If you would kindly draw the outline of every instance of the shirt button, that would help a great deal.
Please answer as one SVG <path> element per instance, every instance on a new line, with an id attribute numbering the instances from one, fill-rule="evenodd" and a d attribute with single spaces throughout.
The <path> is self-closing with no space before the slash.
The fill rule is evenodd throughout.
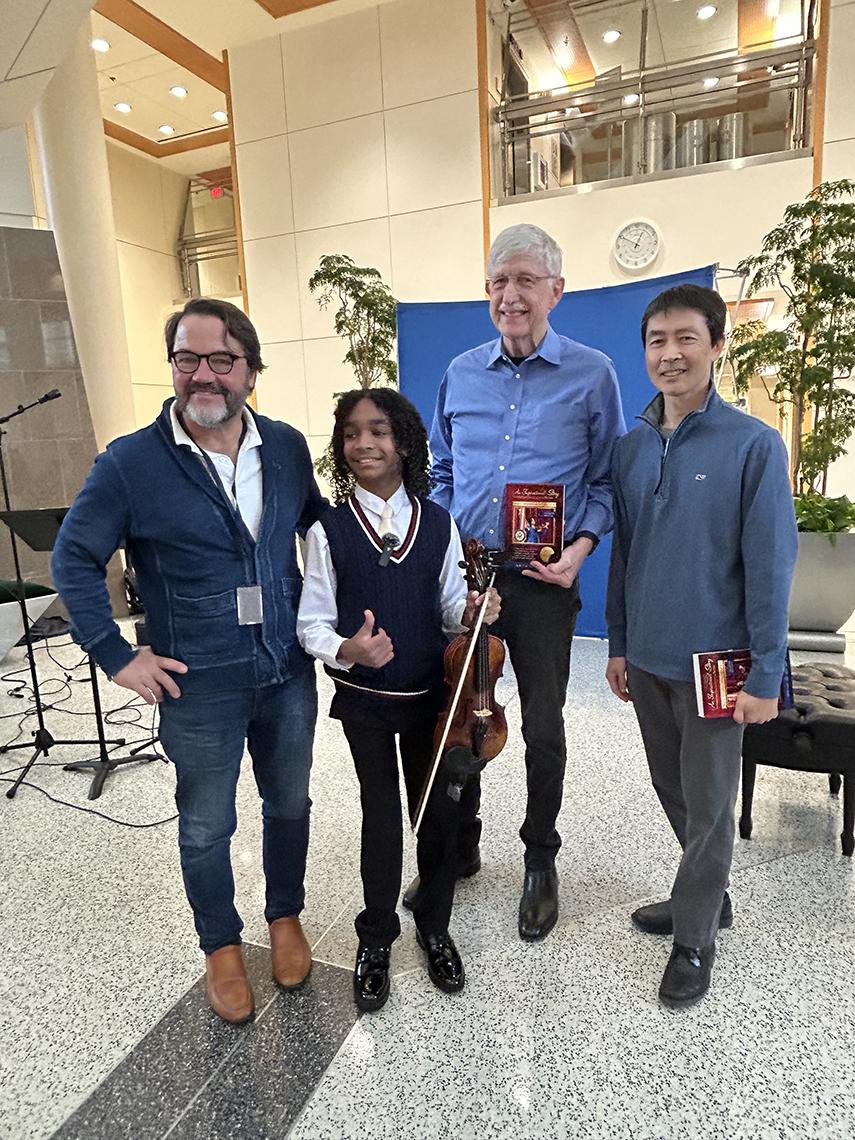
<path id="1" fill-rule="evenodd" d="M 488 532 L 490 534 L 495 534 L 494 529 L 491 528 Z"/>
<path id="2" fill-rule="evenodd" d="M 511 436 L 506 434 L 504 438 L 505 438 L 506 441 L 509 441 Z"/>
<path id="3" fill-rule="evenodd" d="M 515 376 L 515 379 L 520 379 L 521 377 L 521 376 L 518 372 Z"/>
<path id="4" fill-rule="evenodd" d="M 499 468 L 497 468 L 501 471 L 504 471 L 505 469 L 505 465 L 499 465 Z"/>
<path id="5" fill-rule="evenodd" d="M 494 504 L 498 503 L 498 499 L 499 498 L 495 497 L 491 500 Z"/>
<path id="6" fill-rule="evenodd" d="M 510 407 L 510 410 L 515 410 L 516 406 L 515 404 L 512 404 L 508 407 Z"/>

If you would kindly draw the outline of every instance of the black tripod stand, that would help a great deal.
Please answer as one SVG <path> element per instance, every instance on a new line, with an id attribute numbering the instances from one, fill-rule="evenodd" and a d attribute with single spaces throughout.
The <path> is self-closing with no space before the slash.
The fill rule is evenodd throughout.
<path id="1" fill-rule="evenodd" d="M 0 512 L 0 517 L 9 526 L 15 573 L 16 596 L 19 603 L 38 726 L 32 741 L 0 746 L 0 754 L 24 748 L 33 748 L 32 755 L 6 793 L 7 798 L 12 799 L 33 765 L 41 755 L 47 756 L 50 748 L 60 745 L 98 745 L 101 762 L 110 765 L 115 765 L 107 753 L 107 744 L 124 745 L 125 739 L 106 741 L 94 667 L 90 657 L 90 670 L 92 681 L 98 730 L 98 740 L 56 740 L 46 728 L 25 597 L 25 584 L 22 577 L 15 530 L 35 550 L 51 550 L 66 508 L 11 512 L 8 482 L 3 453 L 3 438 L 7 433 L 0 428 L 0 473 L 5 511 Z M 0 426 L 37 405 L 59 397 L 61 392 L 54 390 L 27 406 L 20 406 L 12 413 L 0 419 Z M 90 799 L 100 793 L 100 786 L 94 796 L 90 790 Z"/>

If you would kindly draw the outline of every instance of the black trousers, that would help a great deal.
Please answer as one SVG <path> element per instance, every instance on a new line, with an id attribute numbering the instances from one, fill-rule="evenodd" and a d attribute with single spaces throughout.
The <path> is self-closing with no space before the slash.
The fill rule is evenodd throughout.
<path id="1" fill-rule="evenodd" d="M 396 738 L 400 752 L 410 817 L 414 819 L 422 787 L 433 758 L 432 741 L 436 718 L 435 700 L 413 709 L 411 702 L 398 702 L 399 708 L 387 708 L 386 713 L 363 715 L 355 699 L 333 705 L 333 715 L 341 720 L 359 779 L 362 810 L 361 871 L 365 908 L 354 921 L 359 939 L 369 947 L 388 946 L 401 934 L 397 908 L 402 876 L 403 836 Z M 460 803 L 448 795 L 448 780 L 439 769 L 418 836 L 417 859 L 421 885 L 414 916 L 418 929 L 426 934 L 439 934 L 448 930 L 454 895 L 456 872 L 455 851 Z"/>
<path id="2" fill-rule="evenodd" d="M 527 578 L 517 572 L 504 571 L 497 575 L 496 586 L 502 598 L 501 617 L 489 630 L 505 641 L 516 677 L 520 697 L 528 790 L 526 814 L 519 833 L 525 847 L 525 866 L 532 871 L 550 869 L 562 841 L 555 826 L 562 802 L 566 755 L 563 712 L 569 676 L 571 647 L 580 604 L 578 582 L 568 589 Z M 475 776 L 467 781 L 462 794 L 458 835 L 458 860 L 465 865 L 480 838 L 480 780 Z M 501 765 L 507 761 L 502 753 L 492 762 Z"/>

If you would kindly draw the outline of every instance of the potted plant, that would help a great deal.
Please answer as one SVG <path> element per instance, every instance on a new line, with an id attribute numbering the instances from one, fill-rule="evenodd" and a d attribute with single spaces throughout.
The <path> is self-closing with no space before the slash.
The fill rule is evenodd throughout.
<path id="1" fill-rule="evenodd" d="M 342 361 L 352 367 L 358 387 L 365 389 L 375 386 L 397 386 L 397 365 L 394 352 L 396 333 L 396 302 L 377 269 L 357 266 L 349 256 L 341 254 L 323 255 L 308 283 L 310 291 L 318 294 L 318 305 L 324 310 L 337 301 L 338 307 L 334 314 L 335 332 L 346 339 L 348 347 Z M 331 443 L 315 464 L 318 474 L 328 480 L 332 472 Z"/>
<path id="2" fill-rule="evenodd" d="M 764 237 L 760 253 L 741 262 L 738 270 L 748 275 L 748 296 L 770 287 L 781 289 L 787 299 L 784 328 L 770 329 L 760 322 L 747 322 L 733 330 L 732 357 L 737 389 L 745 392 L 752 377 L 759 374 L 771 398 L 788 412 L 791 429 L 792 483 L 801 544 L 790 606 L 790 628 L 837 631 L 855 607 L 855 506 L 847 496 L 827 496 L 828 467 L 845 454 L 855 427 L 855 393 L 840 382 L 851 379 L 855 368 L 855 181 L 844 180 L 819 184 L 804 201 L 787 206 L 782 222 Z"/>

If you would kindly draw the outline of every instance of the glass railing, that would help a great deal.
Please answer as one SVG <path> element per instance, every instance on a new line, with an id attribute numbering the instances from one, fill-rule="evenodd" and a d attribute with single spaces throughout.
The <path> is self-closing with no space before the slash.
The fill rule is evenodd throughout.
<path id="1" fill-rule="evenodd" d="M 589 83 L 505 98 L 493 113 L 502 156 L 495 196 L 502 198 L 618 179 L 640 179 L 675 171 L 688 171 L 713 163 L 798 151 L 810 147 L 810 119 L 814 50 L 813 40 L 800 38 L 739 52 L 724 52 L 626 73 L 610 73 Z"/>

